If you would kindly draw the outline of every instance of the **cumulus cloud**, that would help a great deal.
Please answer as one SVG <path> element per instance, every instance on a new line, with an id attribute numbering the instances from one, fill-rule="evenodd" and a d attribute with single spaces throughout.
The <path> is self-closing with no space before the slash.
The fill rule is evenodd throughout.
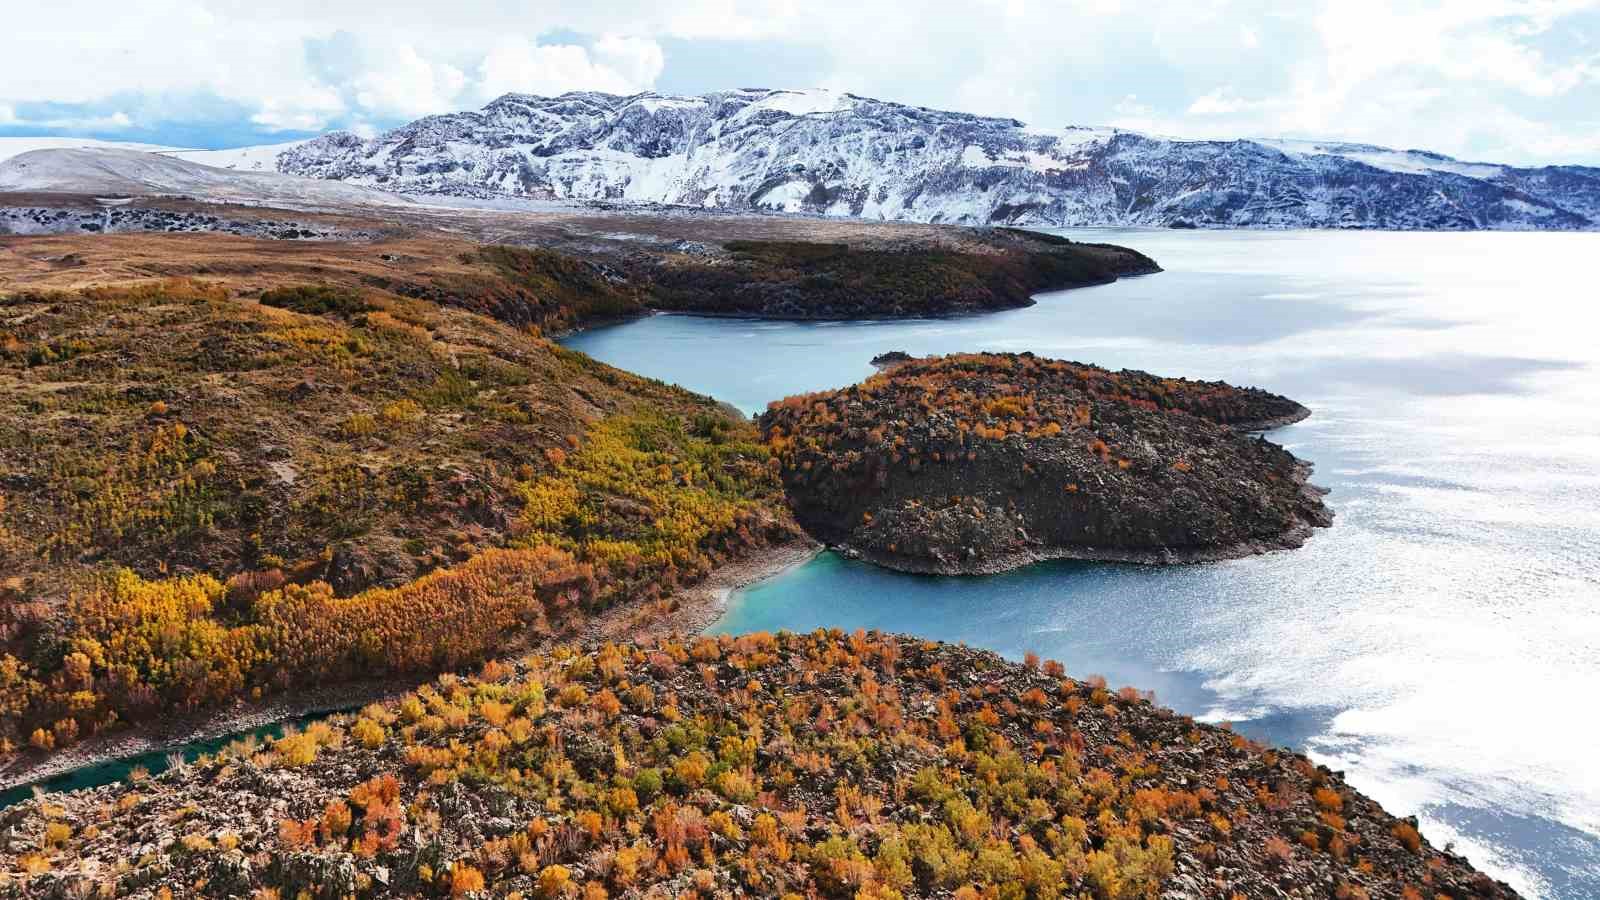
<path id="1" fill-rule="evenodd" d="M 96 131 L 101 132 L 126 130 L 135 126 L 134 119 L 125 111 L 115 111 L 101 115 L 64 116 L 60 115 L 32 116 L 19 114 L 15 107 L 8 104 L 0 104 L 0 126 L 13 127 L 28 127 L 46 130 Z"/>
<path id="2" fill-rule="evenodd" d="M 585 47 L 568 44 L 541 45 L 521 37 L 505 38 L 496 43 L 480 64 L 476 89 L 480 97 L 493 97 L 508 93 L 554 95 L 577 90 L 591 90 L 625 95 L 647 90 L 661 73 L 664 63 L 661 48 L 654 41 L 630 37 L 608 36 L 595 43 L 593 54 Z"/>
<path id="3" fill-rule="evenodd" d="M 443 17 L 435 0 L 390 0 L 381 9 L 349 0 L 159 0 L 55 0 L 47 6 L 18 4 L 0 37 L 0 102 L 25 121 L 28 104 L 50 102 L 100 108 L 120 94 L 145 98 L 211 96 L 262 131 L 387 127 L 419 115 L 477 106 L 501 93 L 594 90 L 627 93 L 680 85 L 691 72 L 694 89 L 825 86 L 917 104 L 1016 118 L 1043 125 L 1114 124 L 1191 137 L 1296 136 L 1419 146 L 1463 156 L 1510 151 L 1509 161 L 1599 161 L 1590 147 L 1600 100 L 1600 0 L 1312 0 L 1289 8 L 1274 0 L 816 0 L 708 0 L 511 3 L 500 0 L 457 0 Z M 784 70 L 783 59 L 809 59 L 803 74 Z M 739 64 L 723 65 L 723 49 L 737 44 Z M 1570 149 L 1579 159 L 1545 155 Z"/>
<path id="4" fill-rule="evenodd" d="M 636 89 L 643 89 L 655 83 L 665 67 L 664 53 L 659 43 L 654 40 L 622 35 L 606 35 L 594 44 L 593 50 L 599 66 L 617 73 Z"/>
<path id="5" fill-rule="evenodd" d="M 1226 115 L 1234 114 L 1250 107 L 1252 103 L 1235 95 L 1227 88 L 1218 88 L 1196 99 L 1186 110 L 1187 114 L 1193 116 Z"/>
<path id="6" fill-rule="evenodd" d="M 467 82 L 466 76 L 453 65 L 424 57 L 412 44 L 400 44 L 384 55 L 384 64 L 367 69 L 355 78 L 350 86 L 355 101 L 363 110 L 416 116 L 448 109 L 453 104 Z"/>

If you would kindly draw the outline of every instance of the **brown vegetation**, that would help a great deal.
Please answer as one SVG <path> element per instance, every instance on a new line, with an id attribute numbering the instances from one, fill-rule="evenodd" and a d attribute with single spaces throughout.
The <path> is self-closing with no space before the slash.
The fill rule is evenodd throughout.
<path id="1" fill-rule="evenodd" d="M 254 294 L 214 281 L 168 280 L 64 294 L 31 291 L 0 298 L 0 571 L 7 573 L 0 615 L 0 751 L 59 748 L 112 725 L 355 677 L 436 672 L 501 652 L 507 640 L 536 639 L 577 626 L 592 612 L 623 600 L 646 603 L 791 529 L 754 429 L 705 398 L 635 377 L 483 316 L 371 289 L 337 285 L 289 285 Z"/>
<path id="2" fill-rule="evenodd" d="M 1408 889 L 1454 898 L 1514 896 L 1455 856 L 1432 847 L 1324 768 L 1153 706 L 1135 693 L 1106 691 L 1103 679 L 1077 681 L 980 652 L 890 635 L 819 632 L 567 649 L 486 667 L 476 678 L 445 677 L 399 700 L 311 726 L 268 744 L 244 743 L 148 782 L 30 801 L 0 815 L 0 875 L 13 895 L 147 894 L 162 884 L 205 896 L 467 896 L 484 889 L 508 897 L 735 896 L 779 897 L 1152 898 L 1173 890 L 1195 897 L 1318 895 L 1399 897 Z M 1344 812 L 1339 824 L 1298 825 L 1332 806 Z M 1017 704 L 1012 698 L 1036 694 L 1046 701 Z"/>

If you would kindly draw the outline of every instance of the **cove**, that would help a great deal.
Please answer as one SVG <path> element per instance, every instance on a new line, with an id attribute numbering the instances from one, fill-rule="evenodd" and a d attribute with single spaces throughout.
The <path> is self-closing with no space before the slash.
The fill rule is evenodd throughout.
<path id="1" fill-rule="evenodd" d="M 300 728 L 335 714 L 327 712 L 283 720 L 263 726 L 187 743 L 174 747 L 110 760 L 70 770 L 57 775 L 0 792 L 0 810 L 33 797 L 35 791 L 50 792 L 82 790 L 125 781 L 135 770 L 142 769 L 151 777 L 170 769 L 178 759 L 187 764 L 204 755 L 213 755 L 234 742 L 254 738 L 259 741 L 273 740 L 282 736 L 288 728 Z"/>
<path id="2" fill-rule="evenodd" d="M 1160 702 L 1207 721 L 1230 721 L 1247 735 L 1309 752 L 1398 815 L 1418 814 L 1424 833 L 1533 897 L 1600 896 L 1600 774 L 1591 761 L 1600 725 L 1578 710 L 1600 690 L 1600 420 L 1592 399 L 1600 390 L 1600 315 L 1581 289 L 1600 238 L 1594 235 L 1085 230 L 1064 235 L 1131 246 L 1156 258 L 1165 273 L 1041 297 L 1029 308 L 964 319 L 833 323 L 760 322 L 664 315 L 572 336 L 564 343 L 623 368 L 711 394 L 751 413 L 788 394 L 841 386 L 871 375 L 870 358 L 880 352 L 1030 351 L 1047 356 L 1263 387 L 1309 405 L 1314 416 L 1270 436 L 1315 467 L 1337 519 L 1300 550 L 1213 564 L 1168 568 L 1062 562 L 991 577 L 932 578 L 895 574 L 831 555 L 739 593 L 713 631 L 881 628 L 986 647 L 1015 658 L 1030 650 L 1065 663 L 1069 672 L 1154 690 Z"/>

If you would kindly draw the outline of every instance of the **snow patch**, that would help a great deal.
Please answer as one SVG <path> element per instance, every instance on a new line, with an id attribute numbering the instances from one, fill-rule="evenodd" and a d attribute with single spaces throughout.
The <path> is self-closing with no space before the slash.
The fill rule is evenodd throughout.
<path id="1" fill-rule="evenodd" d="M 0 163 L 0 191 L 33 192 L 56 192 L 99 195 L 181 196 L 216 202 L 269 204 L 298 209 L 313 209 L 412 204 L 411 198 L 349 184 L 270 173 L 242 172 L 216 168 L 155 153 L 117 149 L 43 149 L 22 154 Z"/>
<path id="2" fill-rule="evenodd" d="M 855 101 L 843 92 L 826 89 L 807 89 L 803 90 L 776 90 L 746 108 L 746 115 L 765 110 L 774 110 L 798 117 L 813 114 L 846 110 L 854 107 Z"/>
<path id="3" fill-rule="evenodd" d="M 1484 180 L 1498 178 L 1505 174 L 1505 167 L 1491 164 L 1467 163 L 1449 158 L 1405 151 L 1398 151 L 1369 145 L 1295 140 L 1258 140 L 1254 142 L 1296 157 L 1323 155 L 1339 157 L 1393 173 L 1424 175 L 1439 172 Z"/>
<path id="4" fill-rule="evenodd" d="M 767 191 L 754 201 L 760 208 L 788 212 L 798 212 L 803 209 L 805 198 L 812 192 L 812 187 L 809 183 L 801 181 L 790 181 Z"/>
<path id="5" fill-rule="evenodd" d="M 180 149 L 165 146 L 132 142 L 121 142 L 69 137 L 41 137 L 0 137 L 0 162 L 22 154 L 36 150 L 71 149 L 113 149 L 149 152 L 174 151 Z"/>
<path id="6" fill-rule="evenodd" d="M 261 145 L 219 150 L 158 151 L 165 155 L 217 168 L 264 172 L 278 172 L 278 158 L 283 152 L 299 147 L 309 141 L 302 140 L 269 145 Z"/>

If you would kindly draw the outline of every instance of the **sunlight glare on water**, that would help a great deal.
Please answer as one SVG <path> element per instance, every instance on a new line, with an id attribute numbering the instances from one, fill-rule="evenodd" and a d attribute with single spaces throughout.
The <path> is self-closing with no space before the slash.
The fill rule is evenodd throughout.
<path id="1" fill-rule="evenodd" d="M 616 365 L 708 393 L 753 412 L 787 394 L 846 385 L 868 375 L 875 353 L 1005 350 L 1261 386 L 1306 403 L 1314 416 L 1271 437 L 1314 465 L 1337 520 L 1300 550 L 1215 564 L 1163 569 L 1062 562 L 987 578 L 927 578 L 894 574 L 829 555 L 738 595 L 714 630 L 882 628 L 985 646 L 1015 658 L 1030 650 L 1065 661 L 1069 670 L 1156 690 L 1160 702 L 1209 721 L 1232 720 L 1242 732 L 1307 751 L 1400 815 L 1417 814 L 1430 841 L 1448 843 L 1531 897 L 1600 897 L 1600 724 L 1592 712 L 1600 685 L 1600 323 L 1590 272 L 1600 241 L 1597 235 L 1103 231 L 1063 232 L 1074 238 L 1126 244 L 1152 255 L 1167 272 L 1100 287 L 1044 296 L 1031 308 L 957 320 L 808 324 L 662 316 L 578 335 L 567 344 Z"/>

